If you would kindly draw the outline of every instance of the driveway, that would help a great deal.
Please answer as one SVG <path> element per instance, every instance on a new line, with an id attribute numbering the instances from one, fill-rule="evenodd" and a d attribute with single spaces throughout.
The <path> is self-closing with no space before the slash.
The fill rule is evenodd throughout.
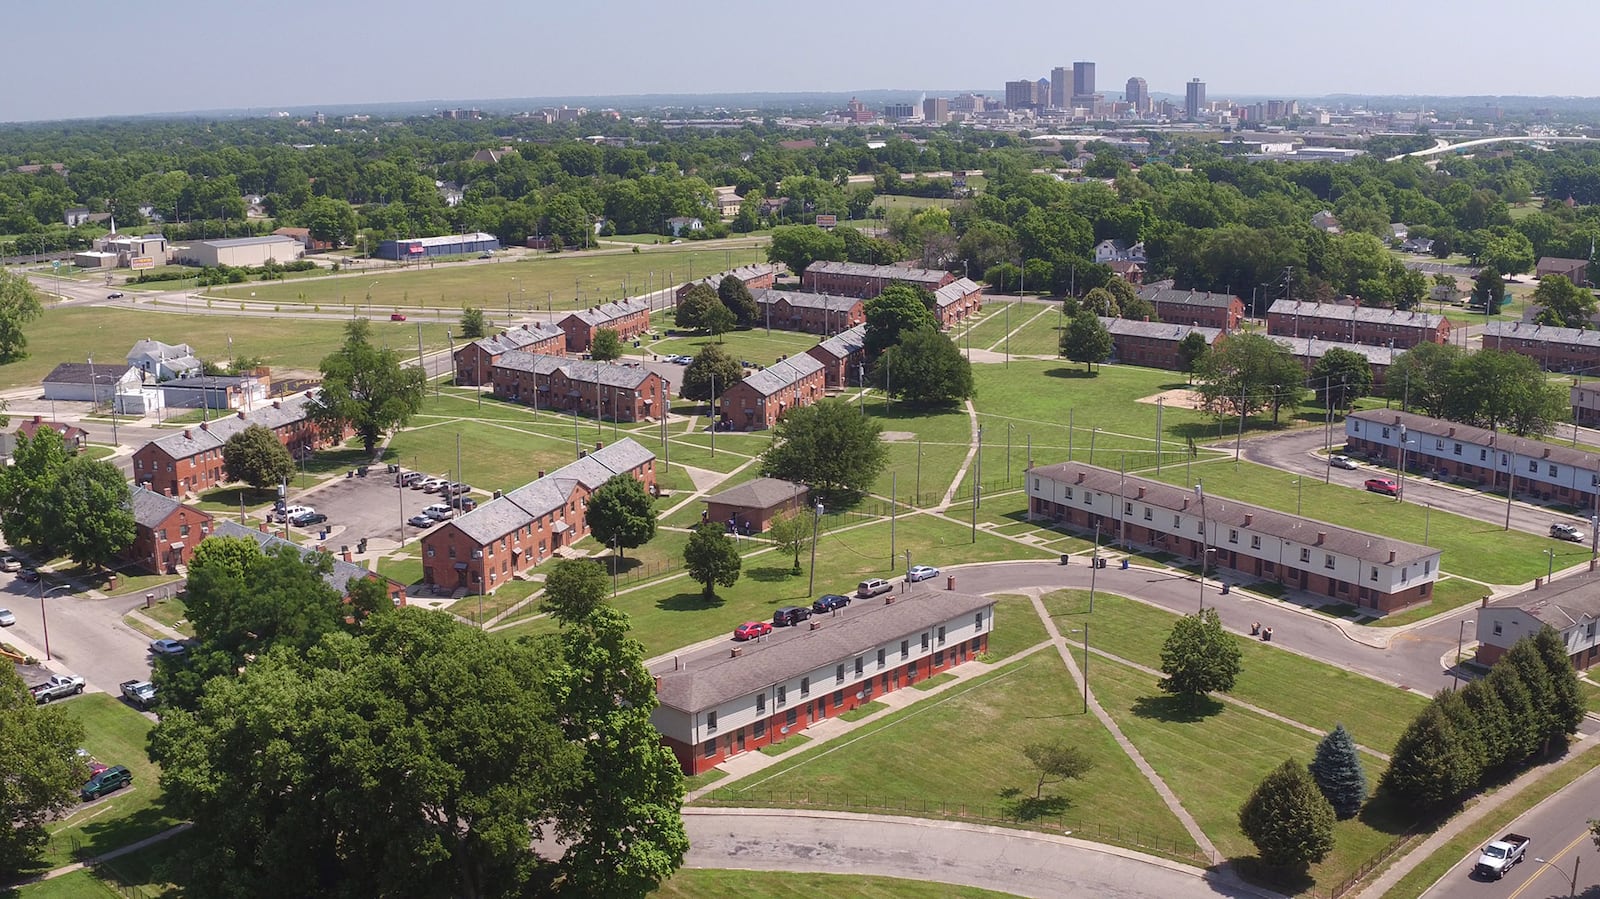
<path id="1" fill-rule="evenodd" d="M 407 541 L 426 531 L 404 523 L 430 505 L 448 501 L 442 495 L 409 488 L 397 489 L 394 483 L 395 475 L 387 473 L 383 465 L 371 467 L 369 476 L 333 479 L 292 499 L 293 504 L 309 505 L 330 518 L 325 525 L 328 529 L 327 545 L 353 545 L 363 537 L 398 541 L 402 532 Z M 480 503 L 487 500 L 487 495 L 479 493 L 473 496 Z"/>
<path id="2" fill-rule="evenodd" d="M 826 812 L 685 808 L 684 821 L 691 842 L 686 867 L 884 876 L 971 886 L 1037 899 L 1202 899 L 1272 895 L 1242 885 L 1207 878 L 1201 870 L 1133 852 L 1064 837 L 1000 828 L 919 819 Z"/>
<path id="3" fill-rule="evenodd" d="M 35 585 L 15 581 L 11 575 L 0 575 L 0 607 L 11 608 L 17 619 L 16 625 L 6 629 L 0 640 L 15 632 L 17 638 L 43 654 L 45 615 L 48 619 L 50 652 L 54 669 L 83 676 L 91 688 L 116 695 L 123 680 L 148 678 L 150 674 L 149 638 L 121 621 L 126 611 L 143 605 L 143 593 L 100 599 L 77 598 L 61 593 L 45 596 L 43 614 Z"/>

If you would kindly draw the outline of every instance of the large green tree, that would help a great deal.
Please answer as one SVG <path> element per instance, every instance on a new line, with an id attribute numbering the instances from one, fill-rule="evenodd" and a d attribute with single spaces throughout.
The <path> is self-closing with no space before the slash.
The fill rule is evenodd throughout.
<path id="1" fill-rule="evenodd" d="M 1388 398 L 1400 401 L 1405 412 L 1415 410 L 1430 416 L 1441 416 L 1450 393 L 1450 374 L 1455 365 L 1466 354 L 1462 348 L 1453 344 L 1440 344 L 1424 341 L 1395 357 L 1386 372 L 1385 393 Z"/>
<path id="2" fill-rule="evenodd" d="M 272 431 L 258 424 L 252 424 L 228 438 L 223 447 L 224 472 L 229 480 L 247 483 L 257 492 L 288 480 L 294 474 L 295 462 L 288 450 Z"/>
<path id="3" fill-rule="evenodd" d="M 653 500 L 640 481 L 629 474 L 618 474 L 609 479 L 589 496 L 586 520 L 592 536 L 603 545 L 615 547 L 620 558 L 626 549 L 642 546 L 655 536 L 657 520 L 652 506 Z"/>
<path id="4" fill-rule="evenodd" d="M 624 355 L 624 346 L 619 334 L 614 328 L 600 328 L 596 332 L 589 350 L 590 357 L 596 361 L 605 362 L 615 361 Z"/>
<path id="5" fill-rule="evenodd" d="M 1038 775 L 1035 785 L 1035 800 L 1042 799 L 1042 788 L 1048 784 L 1081 778 L 1093 768 L 1093 760 L 1078 747 L 1058 738 L 1053 740 L 1039 741 L 1023 746 L 1023 754 Z"/>
<path id="6" fill-rule="evenodd" d="M 25 275 L 0 269 L 0 364 L 12 362 L 25 357 L 28 342 L 24 329 L 26 325 L 43 314 L 43 307 L 37 291 Z"/>
<path id="7" fill-rule="evenodd" d="M 48 541 L 48 522 L 55 489 L 61 475 L 72 455 L 55 429 L 39 428 L 31 438 L 19 433 L 11 465 L 0 467 L 0 525 L 9 544 L 44 546 Z"/>
<path id="8" fill-rule="evenodd" d="M 888 286 L 877 296 L 866 301 L 863 307 L 865 320 L 864 352 L 869 360 L 876 360 L 890 347 L 896 345 L 904 333 L 928 326 L 938 331 L 939 321 L 932 311 L 933 297 L 928 291 L 911 285 L 896 283 Z"/>
<path id="9" fill-rule="evenodd" d="M 1370 365 L 1365 357 L 1353 351 L 1334 347 L 1326 350 L 1313 366 L 1310 377 L 1312 389 L 1319 403 L 1325 407 L 1342 410 L 1349 409 L 1355 401 L 1371 392 L 1373 377 Z"/>
<path id="10" fill-rule="evenodd" d="M 426 372 L 421 366 L 402 366 L 399 353 L 386 347 L 380 348 L 372 345 L 370 323 L 365 319 L 356 319 L 346 324 L 346 338 L 341 348 L 323 359 L 321 366 L 323 382 L 308 407 L 309 418 L 331 439 L 339 439 L 348 430 L 353 430 L 367 453 L 371 454 L 385 435 L 404 425 L 420 410 L 427 382 Z"/>
<path id="11" fill-rule="evenodd" d="M 583 620 L 604 601 L 610 589 L 605 569 L 594 559 L 559 559 L 545 577 L 542 607 L 558 620 Z"/>
<path id="12" fill-rule="evenodd" d="M 464 307 L 460 320 L 461 336 L 466 339 L 473 340 L 484 337 L 489 329 L 484 310 L 480 307 Z"/>
<path id="13" fill-rule="evenodd" d="M 743 564 L 735 540 L 727 535 L 722 524 L 717 522 L 706 522 L 697 526 L 691 533 L 684 552 L 685 567 L 691 579 L 702 585 L 702 596 L 708 602 L 716 601 L 716 586 L 731 587 L 737 582 Z"/>
<path id="14" fill-rule="evenodd" d="M 1470 756 L 1463 746 L 1454 725 L 1436 705 L 1430 704 L 1408 726 L 1393 750 L 1390 765 L 1383 777 L 1382 788 L 1402 800 L 1424 806 L 1434 806 L 1456 799 L 1475 785 Z"/>
<path id="15" fill-rule="evenodd" d="M 708 400 L 722 395 L 736 382 L 744 377 L 743 367 L 718 344 L 706 344 L 696 355 L 685 369 L 680 392 L 682 398 L 694 400 Z"/>
<path id="16" fill-rule="evenodd" d="M 813 261 L 844 261 L 846 252 L 844 237 L 812 225 L 788 225 L 774 228 L 767 251 L 768 262 L 783 262 L 794 274 L 801 274 Z"/>
<path id="17" fill-rule="evenodd" d="M 759 317 L 758 305 L 744 281 L 735 275 L 725 275 L 719 284 L 717 292 L 720 300 L 735 317 L 738 328 L 750 327 Z"/>
<path id="18" fill-rule="evenodd" d="M 1541 324 L 1578 329 L 1591 329 L 1595 327 L 1596 299 L 1593 292 L 1576 286 L 1563 275 L 1548 275 L 1541 279 L 1540 287 L 1534 291 L 1533 300 L 1540 308 L 1534 320 Z"/>
<path id="19" fill-rule="evenodd" d="M 1551 736 L 1575 733 L 1587 712 L 1583 689 L 1572 666 L 1567 646 L 1559 631 L 1546 624 L 1532 638 L 1532 647 L 1541 659 L 1551 678 L 1551 692 L 1548 704 L 1552 727 Z"/>
<path id="20" fill-rule="evenodd" d="M 1060 338 L 1060 351 L 1068 360 L 1084 363 L 1087 369 L 1092 371 L 1094 364 L 1102 362 L 1111 355 L 1114 345 L 1112 337 L 1096 312 L 1084 305 L 1075 313 Z"/>
<path id="21" fill-rule="evenodd" d="M 792 555 L 791 573 L 800 574 L 802 570 L 800 560 L 801 553 L 809 546 L 813 535 L 813 517 L 805 509 L 790 509 L 775 516 L 767 530 L 766 534 L 784 555 Z"/>
<path id="22" fill-rule="evenodd" d="M 1215 609 L 1206 609 L 1195 614 L 1182 617 L 1176 622 L 1164 643 L 1161 653 L 1161 669 L 1164 675 L 1159 684 L 1160 690 L 1195 700 L 1213 692 L 1227 692 L 1231 690 L 1241 668 L 1242 654 L 1236 639 L 1222 628 L 1219 615 Z"/>
<path id="23" fill-rule="evenodd" d="M 1197 367 L 1194 379 L 1204 408 L 1216 415 L 1250 415 L 1262 409 L 1270 409 L 1276 425 L 1279 411 L 1285 405 L 1293 408 L 1304 394 L 1304 370 L 1287 348 L 1260 334 L 1235 334 L 1205 355 Z"/>
<path id="24" fill-rule="evenodd" d="M 721 300 L 716 291 L 704 283 L 696 282 L 683 292 L 676 302 L 674 321 L 678 327 L 693 330 L 703 330 L 707 328 L 706 319 L 712 308 L 721 305 Z"/>
<path id="25" fill-rule="evenodd" d="M 854 406 L 836 399 L 827 399 L 813 405 L 791 409 L 777 424 L 774 440 L 760 458 L 761 474 L 807 484 L 821 499 L 848 500 L 867 491 L 887 464 L 888 450 L 880 439 L 881 427 L 876 420 L 863 415 Z"/>
<path id="26" fill-rule="evenodd" d="M 45 519 L 46 544 L 80 564 L 96 567 L 107 566 L 132 544 L 136 537 L 129 483 L 113 462 L 91 460 L 86 456 L 73 456 L 64 465 L 51 492 Z"/>
<path id="27" fill-rule="evenodd" d="M 1259 857 L 1266 864 L 1282 868 L 1302 867 L 1323 860 L 1334 846 L 1335 811 L 1304 766 L 1290 758 L 1261 781 L 1239 810 L 1239 826 L 1255 846 Z"/>
<path id="28" fill-rule="evenodd" d="M 49 841 L 48 823 L 72 809 L 77 802 L 77 792 L 88 773 L 75 751 L 85 737 L 82 724 L 58 707 L 40 707 L 10 662 L 0 667 L 0 781 L 0 878 L 9 879 L 35 863 Z"/>
<path id="29" fill-rule="evenodd" d="M 1520 436 L 1540 436 L 1550 433 L 1558 422 L 1568 420 L 1570 409 L 1566 388 L 1548 381 L 1535 360 L 1518 353 L 1486 349 L 1458 358 L 1450 370 L 1441 409 L 1442 417 L 1496 431 L 1504 429 Z"/>
<path id="30" fill-rule="evenodd" d="M 948 336 L 933 327 L 924 325 L 902 334 L 899 343 L 888 348 L 879 364 L 887 371 L 887 381 L 891 394 L 918 405 L 948 404 L 969 398 L 974 394 L 975 387 L 970 363 Z"/>
<path id="31" fill-rule="evenodd" d="M 1505 301 L 1506 295 L 1505 283 L 1500 271 L 1492 267 L 1485 267 L 1475 276 L 1469 302 L 1474 307 L 1481 309 L 1487 306 L 1487 315 L 1498 314 Z"/>
<path id="32" fill-rule="evenodd" d="M 1341 723 L 1324 736 L 1317 746 L 1309 770 L 1318 787 L 1329 802 L 1338 818 L 1347 819 L 1357 815 L 1368 796 L 1368 783 L 1356 745 Z"/>

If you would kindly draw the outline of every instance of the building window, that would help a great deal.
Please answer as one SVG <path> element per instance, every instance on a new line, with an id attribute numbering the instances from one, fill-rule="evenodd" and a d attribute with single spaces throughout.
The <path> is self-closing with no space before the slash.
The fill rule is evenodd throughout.
<path id="1" fill-rule="evenodd" d="M 1390 436 L 1390 428 L 1386 427 L 1383 427 L 1381 433 L 1381 439 L 1388 439 Z"/>
<path id="2" fill-rule="evenodd" d="M 1239 542 L 1238 535 L 1238 531 L 1235 529 L 1230 529 L 1229 532 L 1228 542 L 1232 544 L 1236 544 Z"/>
<path id="3" fill-rule="evenodd" d="M 1176 530 L 1181 527 L 1181 521 L 1180 516 L 1175 514 L 1173 517 L 1173 529 Z"/>
<path id="4" fill-rule="evenodd" d="M 940 650 L 936 651 L 934 659 L 934 667 L 942 667 L 944 663 L 944 650 Z"/>
<path id="5" fill-rule="evenodd" d="M 1033 488 L 1036 493 L 1040 490 L 1040 480 L 1036 478 L 1033 481 Z"/>
<path id="6" fill-rule="evenodd" d="M 759 719 L 753 723 L 753 736 L 758 739 L 765 736 L 766 728 L 764 719 Z"/>
<path id="7" fill-rule="evenodd" d="M 447 554 L 449 558 L 453 559 L 457 557 L 456 548 L 452 545 L 448 547 Z"/>
<path id="8" fill-rule="evenodd" d="M 1496 621 L 1493 625 L 1493 634 L 1497 636 L 1502 635 L 1503 629 L 1501 622 Z"/>
<path id="9" fill-rule="evenodd" d="M 842 663 L 836 666 L 836 683 L 843 683 L 845 679 L 845 667 Z"/>
<path id="10" fill-rule="evenodd" d="M 886 650 L 882 648 L 878 648 L 876 655 L 877 666 L 881 671 L 886 665 Z"/>
<path id="11" fill-rule="evenodd" d="M 1369 580 L 1375 582 L 1378 580 L 1378 569 L 1375 565 L 1370 568 Z"/>
<path id="12" fill-rule="evenodd" d="M 837 690 L 833 692 L 832 703 L 835 710 L 836 710 L 844 703 L 844 694 L 842 690 Z"/>
<path id="13" fill-rule="evenodd" d="M 1258 550 L 1261 548 L 1261 543 L 1259 535 L 1251 535 L 1251 548 Z"/>
<path id="14" fill-rule="evenodd" d="M 1073 488 L 1069 486 L 1065 490 L 1065 498 L 1070 501 L 1074 498 L 1074 493 Z"/>
<path id="15" fill-rule="evenodd" d="M 756 694 L 755 699 L 756 699 L 755 708 L 758 713 L 764 713 L 766 708 L 766 696 L 765 692 L 760 694 Z"/>
<path id="16" fill-rule="evenodd" d="M 907 659 L 909 655 L 909 640 L 902 640 L 900 644 L 900 656 L 901 660 Z"/>
<path id="17" fill-rule="evenodd" d="M 937 639 L 938 645 L 943 646 L 946 642 L 946 629 L 944 625 L 937 628 Z"/>
<path id="18" fill-rule="evenodd" d="M 1334 557 L 1330 554 L 1325 554 L 1324 568 L 1331 570 L 1335 567 L 1335 562 Z"/>
<path id="19" fill-rule="evenodd" d="M 1551 463 L 1548 467 L 1548 475 L 1551 477 L 1557 477 L 1558 475 L 1557 465 Z"/>
<path id="20" fill-rule="evenodd" d="M 1131 516 L 1133 513 L 1133 508 L 1131 502 L 1124 502 L 1124 516 Z"/>
<path id="21" fill-rule="evenodd" d="M 1536 460 L 1530 459 L 1528 465 L 1528 471 L 1531 473 L 1537 473 L 1538 464 Z"/>
<path id="22" fill-rule="evenodd" d="M 925 632 L 921 635 L 921 650 L 925 652 L 929 649 L 930 637 L 929 633 Z"/>
<path id="23" fill-rule="evenodd" d="M 864 657 L 857 656 L 854 661 L 854 674 L 858 677 L 863 674 L 864 666 Z"/>
<path id="24" fill-rule="evenodd" d="M 1487 449 L 1480 449 L 1479 455 L 1480 461 L 1487 461 Z"/>
<path id="25" fill-rule="evenodd" d="M 1462 444 L 1456 442 L 1453 446 L 1453 455 L 1458 456 L 1462 456 Z"/>
<path id="26" fill-rule="evenodd" d="M 797 711 L 791 708 L 787 711 L 785 720 L 788 727 L 794 727 L 797 722 Z"/>
<path id="27" fill-rule="evenodd" d="M 975 632 L 981 632 L 983 629 L 983 612 L 980 611 L 974 614 L 974 628 Z"/>
<path id="28" fill-rule="evenodd" d="M 706 720 L 706 727 L 708 732 L 715 732 L 717 729 L 717 713 L 713 711 L 707 713 Z"/>
<path id="29" fill-rule="evenodd" d="M 1145 507 L 1143 510 L 1143 519 L 1146 521 L 1153 521 L 1153 510 L 1149 507 Z"/>
<path id="30" fill-rule="evenodd" d="M 776 688 L 776 701 L 777 705 L 784 705 L 786 702 L 786 685 L 778 685 Z"/>
<path id="31" fill-rule="evenodd" d="M 810 692 L 810 677 L 803 677 L 800 686 L 800 694 L 803 698 L 809 696 Z"/>
<path id="32" fill-rule="evenodd" d="M 1300 551 L 1300 561 L 1303 563 L 1310 563 L 1310 550 L 1303 547 Z"/>
<path id="33" fill-rule="evenodd" d="M 714 738 L 705 742 L 703 749 L 703 756 L 708 759 L 715 757 L 716 751 L 716 742 Z"/>

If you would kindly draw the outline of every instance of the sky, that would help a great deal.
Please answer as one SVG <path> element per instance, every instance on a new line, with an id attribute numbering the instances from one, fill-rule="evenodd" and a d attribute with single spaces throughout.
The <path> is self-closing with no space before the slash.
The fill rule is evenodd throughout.
<path id="1" fill-rule="evenodd" d="M 1209 99 L 1248 95 L 1299 98 L 1339 93 L 1457 95 L 1600 95 L 1600 65 L 1590 53 L 1541 30 L 1558 22 L 1561 33 L 1592 36 L 1600 25 L 1600 4 L 1590 0 L 1540 0 L 1522 17 L 1500 0 L 1467 0 L 1414 4 L 1380 0 L 1246 2 L 1242 0 L 1141 0 L 1130 4 L 1021 0 L 805 0 L 798 2 L 703 0 L 475 0 L 458 4 L 426 0 L 331 0 L 316 5 L 242 0 L 162 0 L 135 8 L 120 0 L 74 0 L 70 17 L 55 3 L 11 3 L 3 16 L 8 37 L 0 66 L 0 122 L 205 110 L 536 97 L 901 89 L 917 91 L 1001 90 L 1006 80 L 1046 77 L 1053 66 L 1094 60 L 1101 94 L 1119 95 L 1129 76 L 1144 76 L 1153 92 L 1180 95 L 1192 76 L 1207 82 Z"/>

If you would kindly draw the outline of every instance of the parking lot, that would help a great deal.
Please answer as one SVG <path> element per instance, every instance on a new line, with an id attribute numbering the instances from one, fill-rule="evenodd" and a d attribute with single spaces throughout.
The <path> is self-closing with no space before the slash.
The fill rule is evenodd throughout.
<path id="1" fill-rule="evenodd" d="M 405 539 L 412 539 L 426 530 L 404 523 L 430 505 L 448 501 L 443 495 L 410 488 L 396 488 L 394 474 L 387 473 L 384 467 L 374 467 L 367 477 L 350 477 L 338 479 L 289 501 L 291 505 L 307 505 L 328 516 L 328 544 L 353 545 L 364 537 L 398 541 L 403 528 Z M 487 497 L 476 492 L 471 496 L 479 502 L 485 502 Z M 314 537 L 322 526 L 314 526 L 308 530 Z"/>

